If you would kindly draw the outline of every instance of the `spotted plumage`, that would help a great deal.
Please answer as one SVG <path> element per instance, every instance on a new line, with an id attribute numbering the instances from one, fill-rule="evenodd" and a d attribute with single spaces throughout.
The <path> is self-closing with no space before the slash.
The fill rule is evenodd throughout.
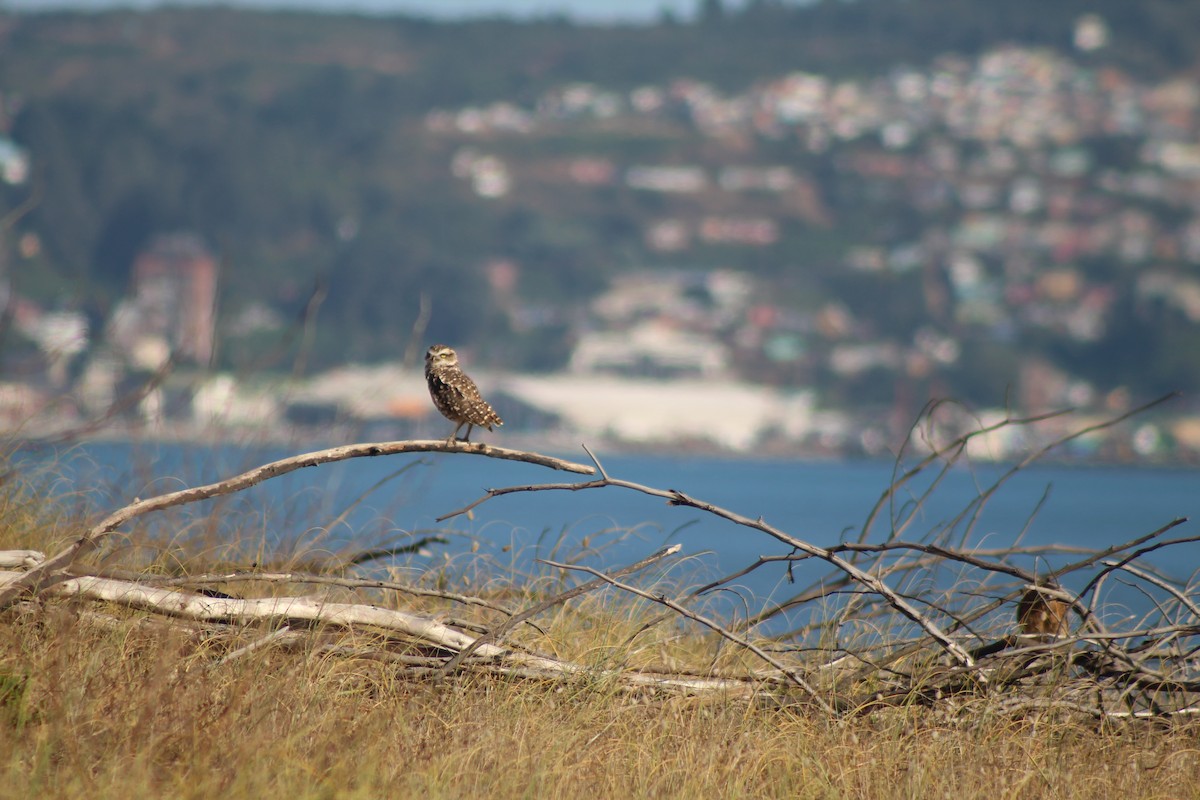
<path id="1" fill-rule="evenodd" d="M 476 385 L 459 367 L 457 354 L 452 348 L 441 344 L 430 347 L 427 352 L 425 362 L 425 375 L 432 400 L 440 413 L 457 425 L 447 441 L 455 441 L 459 430 L 466 424 L 467 430 L 461 441 L 468 441 L 472 428 L 478 426 L 492 430 L 494 426 L 502 425 L 503 421 L 482 397 Z"/>

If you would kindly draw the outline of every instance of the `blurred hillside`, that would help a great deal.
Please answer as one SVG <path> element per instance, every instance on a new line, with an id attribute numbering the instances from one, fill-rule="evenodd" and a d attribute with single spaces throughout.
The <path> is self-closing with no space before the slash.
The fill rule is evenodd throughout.
<path id="1" fill-rule="evenodd" d="M 287 371 L 402 358 L 414 334 L 467 346 L 474 360 L 501 370 L 689 374 L 818 389 L 821 402 L 845 407 L 915 405 L 936 394 L 992 405 L 1016 388 L 1024 405 L 1100 402 L 1195 387 L 1200 380 L 1200 95 L 1200 5 L 1179 0 L 1062 3 L 863 0 L 793 8 L 761 0 L 736 13 L 706 1 L 695 24 L 669 18 L 646 27 L 580 27 L 562 21 L 438 23 L 409 19 L 203 9 L 0 15 L 0 267 L 6 280 L 5 353 L 9 374 L 48 359 L 71 381 L 94 351 L 150 369 L 163 354 L 134 357 L 140 326 L 169 325 L 178 315 L 154 304 L 158 254 L 183 248 L 216 265 L 215 342 L 175 346 L 176 356 L 239 371 Z M 180 297 L 208 297 L 205 266 Z"/>

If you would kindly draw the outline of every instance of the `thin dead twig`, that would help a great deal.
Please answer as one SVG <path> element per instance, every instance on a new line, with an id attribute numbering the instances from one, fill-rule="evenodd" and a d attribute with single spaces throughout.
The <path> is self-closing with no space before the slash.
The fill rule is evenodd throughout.
<path id="1" fill-rule="evenodd" d="M 786 665 L 749 641 L 733 633 L 717 623 L 668 598 L 661 594 L 655 594 L 622 582 L 613 577 L 587 566 L 568 564 L 538 559 L 543 563 L 556 568 L 585 572 L 593 575 L 600 580 L 624 591 L 662 605 L 682 616 L 704 625 L 728 640 L 746 649 L 779 671 L 800 688 L 824 711 L 831 714 L 836 713 L 832 705 L 822 697 L 808 681 L 794 669 Z"/>
<path id="2" fill-rule="evenodd" d="M 1173 539 L 1158 541 L 1136 550 L 1122 557 L 1119 561 L 1111 562 L 1106 562 L 1104 568 L 1091 579 L 1088 583 L 1079 593 L 1080 597 L 1084 596 L 1096 586 L 1105 576 L 1144 555 L 1169 546 L 1200 541 L 1200 536 L 1188 536 Z M 1175 519 L 1148 535 L 1140 538 L 1113 552 L 1119 552 L 1144 543 L 1156 538 L 1171 529 L 1188 521 L 1187 517 Z M 1102 558 L 1113 553 L 1105 553 Z M 1061 571 L 1056 571 L 1056 575 Z"/>
<path id="3" fill-rule="evenodd" d="M 1133 566 L 1126 562 L 1103 561 L 1103 565 L 1117 568 L 1153 585 L 1172 596 L 1196 618 L 1200 621 L 1200 607 L 1190 598 L 1176 587 L 1145 570 Z"/>
<path id="4" fill-rule="evenodd" d="M 487 644 L 498 644 L 514 628 L 519 624 L 546 610 L 604 585 L 605 581 L 597 579 L 580 585 L 545 600 L 515 615 L 489 633 L 476 639 L 473 643 L 462 649 L 442 666 L 442 673 L 453 672 L 473 653 L 479 648 Z M 612 572 L 610 577 L 622 577 L 636 573 L 659 561 L 680 551 L 682 546 L 677 544 L 666 547 L 633 564 Z"/>
<path id="5" fill-rule="evenodd" d="M 1010 417 L 988 426 L 971 431 L 958 437 L 943 447 L 935 449 L 913 467 L 901 475 L 897 475 L 903 448 L 897 458 L 892 481 L 871 509 L 860 533 L 859 542 L 865 541 L 875 521 L 885 504 L 893 504 L 896 493 L 904 486 L 927 469 L 931 465 L 939 461 L 948 461 L 952 464 L 965 449 L 971 440 L 1012 425 L 1027 425 L 1061 416 L 1070 413 L 1070 408 L 1024 418 L 1014 419 Z M 930 414 L 946 401 L 934 401 L 923 409 L 918 417 L 918 421 Z M 934 484 L 941 480 L 941 474 Z M 916 428 L 915 424 L 910 431 Z"/>
<path id="6" fill-rule="evenodd" d="M 597 461 L 597 469 L 603 477 L 593 481 L 518 486 L 487 490 L 485 495 L 464 507 L 437 518 L 441 521 L 467 513 L 490 499 L 509 494 L 542 491 L 577 491 L 609 487 L 617 487 L 664 499 L 671 505 L 692 507 L 742 526 L 761 531 L 796 550 L 826 561 L 872 592 L 880 596 L 898 611 L 921 627 L 932 639 L 958 662 L 970 666 L 973 662 L 971 656 L 933 622 L 882 581 L 831 551 L 795 537 L 766 523 L 761 517 L 753 519 L 671 489 L 663 490 L 624 480 L 609 477 Z"/>
<path id="7" fill-rule="evenodd" d="M 285 625 L 280 628 L 242 647 L 236 649 L 227 654 L 217 662 L 218 666 L 222 666 L 266 647 L 275 646 L 287 642 L 297 641 L 302 638 L 301 634 L 292 631 L 289 625 Z"/>

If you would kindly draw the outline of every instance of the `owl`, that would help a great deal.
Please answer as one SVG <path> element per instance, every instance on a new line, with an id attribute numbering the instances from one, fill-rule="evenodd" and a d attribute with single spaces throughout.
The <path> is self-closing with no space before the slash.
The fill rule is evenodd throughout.
<path id="1" fill-rule="evenodd" d="M 1067 635 L 1069 626 L 1068 613 L 1070 605 L 1061 599 L 1048 596 L 1031 587 L 1022 596 L 1017 607 L 1017 620 L 1023 633 L 1046 637 Z M 1047 588 L 1057 588 L 1055 585 Z"/>
<path id="2" fill-rule="evenodd" d="M 502 425 L 503 421 L 481 396 L 475 383 L 460 369 L 456 352 L 448 346 L 439 344 L 431 347 L 427 352 L 425 362 L 425 377 L 434 404 L 440 413 L 457 425 L 447 441 L 454 442 L 459 431 L 465 423 L 468 430 L 461 441 L 468 441 L 473 426 L 486 427 L 489 431 L 495 426 Z"/>

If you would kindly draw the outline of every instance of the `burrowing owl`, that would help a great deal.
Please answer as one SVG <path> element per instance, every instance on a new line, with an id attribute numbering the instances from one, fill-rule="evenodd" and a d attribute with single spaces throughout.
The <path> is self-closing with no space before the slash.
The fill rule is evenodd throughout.
<path id="1" fill-rule="evenodd" d="M 1036 588 L 1031 587 L 1022 595 L 1017 607 L 1017 619 L 1023 633 L 1042 636 L 1063 636 L 1068 633 L 1069 625 L 1068 615 L 1069 605 L 1064 600 L 1044 594 Z M 1057 588 L 1057 585 L 1047 585 L 1046 588 Z"/>
<path id="2" fill-rule="evenodd" d="M 457 425 L 448 440 L 455 441 L 459 431 L 465 423 L 468 428 L 462 441 L 468 441 L 472 428 L 477 425 L 492 430 L 493 426 L 502 425 L 503 421 L 481 396 L 475 383 L 460 369 L 456 352 L 448 346 L 439 344 L 431 347 L 427 352 L 425 362 L 425 375 L 432 400 L 440 413 Z"/>

